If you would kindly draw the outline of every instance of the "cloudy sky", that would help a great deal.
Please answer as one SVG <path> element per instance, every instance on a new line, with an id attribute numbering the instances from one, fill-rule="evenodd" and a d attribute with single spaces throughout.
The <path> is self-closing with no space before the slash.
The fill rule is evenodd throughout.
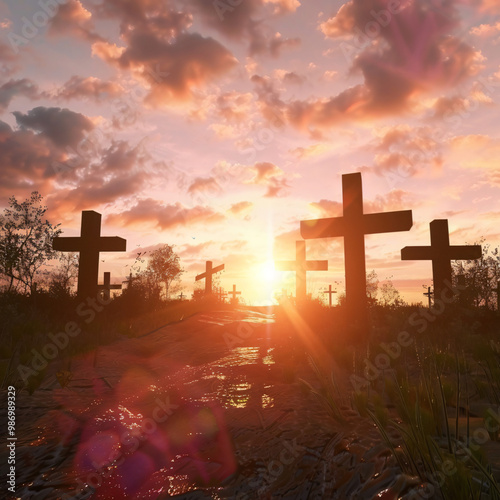
<path id="1" fill-rule="evenodd" d="M 227 266 L 220 283 L 228 290 L 235 282 L 248 303 L 261 303 L 283 288 L 294 290 L 293 274 L 272 272 L 272 259 L 294 259 L 300 220 L 342 215 L 341 174 L 362 172 L 366 212 L 412 209 L 414 224 L 410 232 L 367 236 L 367 271 L 374 269 L 381 280 L 389 277 L 408 300 L 421 300 L 422 285 L 431 283 L 431 263 L 400 261 L 401 247 L 429 243 L 429 221 L 448 217 L 452 244 L 473 243 L 483 237 L 494 246 L 499 245 L 500 125 L 498 105 L 500 94 L 500 3 L 496 0 L 212 0 L 41 0 L 0 2 L 0 154 L 0 204 L 4 206 L 11 195 L 24 200 L 35 188 L 43 194 L 50 209 L 49 220 L 62 223 L 65 235 L 78 235 L 82 209 L 103 213 L 103 234 L 126 237 L 128 253 L 103 254 L 100 272 L 111 271 L 114 282 L 125 278 L 138 252 L 149 252 L 161 243 L 174 244 L 185 269 L 184 292 L 192 293 L 195 275 L 203 270 L 206 259 Z M 309 273 L 309 291 L 318 295 L 332 283 L 340 293 L 343 288 L 343 241 L 336 239 L 307 241 L 308 257 L 329 260 L 330 271 Z"/>

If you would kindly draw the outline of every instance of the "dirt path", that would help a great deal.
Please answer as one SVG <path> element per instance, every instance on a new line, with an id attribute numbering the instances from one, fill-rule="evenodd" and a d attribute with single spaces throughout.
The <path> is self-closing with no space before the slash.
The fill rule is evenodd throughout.
<path id="1" fill-rule="evenodd" d="M 297 366 L 294 380 L 290 380 L 276 362 L 271 340 L 273 321 L 271 316 L 248 311 L 203 313 L 135 339 L 126 339 L 71 360 L 71 380 L 62 389 L 54 369 L 31 397 L 24 391 L 17 394 L 16 498 L 28 499 L 85 498 L 118 499 L 122 498 L 161 499 L 176 495 L 180 498 L 288 498 L 293 499 L 340 498 L 372 498 L 397 480 L 398 472 L 374 429 L 350 411 L 350 422 L 340 429 L 297 379 L 301 377 L 315 383 L 309 366 Z M 7 456 L 1 455 L 0 462 L 4 475 Z M 402 485 L 407 478 L 398 478 Z"/>

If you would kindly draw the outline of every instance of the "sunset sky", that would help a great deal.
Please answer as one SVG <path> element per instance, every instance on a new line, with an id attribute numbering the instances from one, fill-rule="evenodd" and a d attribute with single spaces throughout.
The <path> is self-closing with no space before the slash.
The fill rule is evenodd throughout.
<path id="1" fill-rule="evenodd" d="M 103 0 L 0 1 L 0 154 L 0 205 L 5 206 L 10 195 L 24 200 L 35 189 L 46 198 L 51 222 L 60 223 L 66 237 L 79 234 L 82 209 L 103 213 L 103 234 L 127 238 L 127 253 L 101 254 L 100 274 L 111 270 L 113 283 L 125 279 L 138 252 L 149 252 L 162 243 L 174 244 L 186 272 L 183 277 L 184 294 L 193 292 L 195 275 L 203 271 L 206 259 L 226 266 L 220 282 L 228 290 L 235 283 L 248 303 L 263 304 L 285 286 L 290 294 L 295 288 L 292 273 L 272 273 L 271 261 L 294 259 L 300 220 L 342 215 L 341 174 L 362 171 L 366 213 L 411 208 L 414 222 L 412 231 L 366 237 L 367 271 L 375 270 L 381 281 L 389 277 L 407 300 L 422 301 L 423 285 L 431 285 L 431 262 L 401 262 L 401 247 L 429 244 L 429 222 L 437 218 L 449 218 L 451 244 L 474 243 L 483 237 L 493 246 L 499 245 L 500 127 L 500 2 L 496 0 L 309 0 Z M 318 295 L 332 283 L 340 293 L 344 285 L 343 242 L 341 238 L 307 241 L 308 258 L 329 260 L 330 271 L 308 273 L 308 291 Z"/>

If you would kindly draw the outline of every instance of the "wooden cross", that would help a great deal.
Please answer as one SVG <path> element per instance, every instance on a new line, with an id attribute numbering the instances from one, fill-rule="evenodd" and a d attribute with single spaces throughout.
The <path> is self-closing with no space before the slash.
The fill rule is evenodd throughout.
<path id="1" fill-rule="evenodd" d="M 123 289 L 121 284 L 116 284 L 112 285 L 111 282 L 111 273 L 109 272 L 105 272 L 104 275 L 104 284 L 102 285 L 98 285 L 98 289 L 103 291 L 103 296 L 105 300 L 110 300 L 110 295 L 111 297 L 110 291 L 113 290 L 119 290 Z"/>
<path id="2" fill-rule="evenodd" d="M 296 242 L 296 261 L 280 261 L 276 262 L 276 269 L 280 271 L 295 271 L 296 277 L 296 300 L 305 300 L 307 291 L 306 276 L 306 271 L 313 271 L 328 270 L 328 261 L 306 261 L 306 241 L 300 240 Z"/>
<path id="3" fill-rule="evenodd" d="M 344 237 L 345 274 L 346 278 L 346 306 L 352 322 L 364 327 L 367 323 L 366 268 L 364 235 L 402 231 L 408 231 L 412 226 L 412 210 L 381 213 L 364 214 L 363 207 L 362 180 L 360 173 L 342 175 L 343 209 L 343 217 L 301 221 L 301 234 L 304 239 L 339 237 Z"/>
<path id="4" fill-rule="evenodd" d="M 236 299 L 236 295 L 241 295 L 241 293 L 240 291 L 236 291 L 236 286 L 237 285 L 233 284 L 233 289 L 230 293 L 229 291 L 229 295 L 232 295 L 232 300 L 235 301 Z"/>
<path id="5" fill-rule="evenodd" d="M 82 211 L 81 237 L 56 237 L 53 241 L 53 249 L 59 251 L 79 252 L 78 292 L 77 293 L 79 297 L 91 297 L 97 295 L 98 289 L 99 252 L 126 251 L 126 240 L 119 237 L 104 237 L 100 235 L 101 229 L 101 214 L 94 211 Z"/>
<path id="6" fill-rule="evenodd" d="M 178 297 L 179 297 L 180 300 L 183 300 L 184 296 L 185 297 L 183 293 L 181 292 Z"/>
<path id="7" fill-rule="evenodd" d="M 448 219 L 437 219 L 430 222 L 431 246 L 414 246 L 406 247 L 401 250 L 401 256 L 402 260 L 431 260 L 434 285 L 434 299 L 441 297 L 442 292 L 447 288 L 451 286 L 451 277 L 452 273 L 451 260 L 470 260 L 480 258 L 482 254 L 481 245 L 473 245 L 450 246 L 449 238 L 448 223 Z"/>
<path id="8" fill-rule="evenodd" d="M 206 261 L 206 271 L 201 274 L 196 276 L 195 281 L 198 281 L 202 279 L 206 278 L 205 287 L 205 294 L 212 294 L 212 275 L 224 270 L 224 264 L 214 268 L 212 266 L 212 261 Z"/>
<path id="9" fill-rule="evenodd" d="M 224 299 L 227 295 L 224 290 L 223 287 L 219 287 L 217 294 L 218 296 L 219 301 L 224 302 Z"/>
<path id="10" fill-rule="evenodd" d="M 431 287 L 428 287 L 427 292 L 423 293 L 423 295 L 428 297 L 428 304 L 429 310 L 431 307 L 431 297 L 433 294 L 433 292 L 431 292 Z"/>
<path id="11" fill-rule="evenodd" d="M 130 290 L 132 283 L 136 278 L 132 276 L 132 271 L 130 271 L 128 280 L 125 280 L 121 282 L 127 284 L 127 286 L 126 290 Z"/>
<path id="12" fill-rule="evenodd" d="M 331 308 L 332 304 L 332 295 L 337 292 L 332 290 L 332 285 L 329 285 L 329 290 L 327 291 L 322 292 L 325 293 L 329 294 L 329 305 Z"/>

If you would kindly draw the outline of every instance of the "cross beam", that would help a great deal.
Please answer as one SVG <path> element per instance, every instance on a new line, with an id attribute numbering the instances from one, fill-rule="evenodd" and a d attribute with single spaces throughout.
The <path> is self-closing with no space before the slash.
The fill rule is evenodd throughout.
<path id="1" fill-rule="evenodd" d="M 212 275 L 224 270 L 224 264 L 218 266 L 214 268 L 212 266 L 212 261 L 206 261 L 206 271 L 201 274 L 196 276 L 195 281 L 198 281 L 205 278 L 206 279 L 205 286 L 205 294 L 212 294 Z"/>
<path id="2" fill-rule="evenodd" d="M 480 258 L 482 254 L 481 245 L 467 245 L 451 246 L 449 240 L 448 219 L 435 219 L 430 224 L 430 232 L 431 246 L 414 246 L 406 247 L 401 250 L 401 256 L 402 260 L 428 260 L 432 261 L 432 267 L 434 286 L 434 297 L 440 297 L 448 282 L 451 287 L 451 279 L 452 273 L 451 260 L 472 260 Z"/>
<path id="3" fill-rule="evenodd" d="M 79 252 L 78 293 L 78 297 L 89 297 L 96 296 L 98 288 L 99 252 L 126 251 L 126 240 L 119 237 L 104 237 L 100 235 L 101 229 L 101 214 L 94 211 L 82 211 L 81 233 L 81 237 L 58 237 L 53 239 L 53 249 L 58 251 Z"/>
<path id="4" fill-rule="evenodd" d="M 236 291 L 236 286 L 237 285 L 233 284 L 233 290 L 227 294 L 232 295 L 232 300 L 235 301 L 236 299 L 236 295 L 241 295 L 241 291 Z"/>
<path id="5" fill-rule="evenodd" d="M 104 299 L 109 301 L 110 299 L 110 291 L 113 290 L 121 290 L 123 285 L 119 284 L 111 284 L 111 273 L 109 272 L 105 272 L 104 275 L 104 281 L 103 285 L 98 285 L 98 289 L 103 291 L 103 295 Z"/>
<path id="6" fill-rule="evenodd" d="M 315 271 L 328 270 L 328 261 L 306 261 L 306 241 L 300 240 L 296 242 L 296 261 L 280 261 L 276 262 L 276 270 L 283 271 L 294 271 L 296 275 L 296 300 L 305 300 L 307 291 L 306 276 L 306 271 Z"/>
<path id="7" fill-rule="evenodd" d="M 345 274 L 346 278 L 346 304 L 351 320 L 363 326 L 367 324 L 366 269 L 364 235 L 369 234 L 385 233 L 410 230 L 413 223 L 411 210 L 381 213 L 365 214 L 363 208 L 362 179 L 360 173 L 342 175 L 343 209 L 343 217 L 301 221 L 301 234 L 303 238 L 308 239 L 338 237 L 344 237 Z"/>
<path id="8" fill-rule="evenodd" d="M 331 308 L 332 304 L 332 295 L 338 292 L 332 290 L 332 285 L 329 285 L 329 290 L 327 291 L 322 292 L 325 293 L 329 294 L 329 305 Z"/>

